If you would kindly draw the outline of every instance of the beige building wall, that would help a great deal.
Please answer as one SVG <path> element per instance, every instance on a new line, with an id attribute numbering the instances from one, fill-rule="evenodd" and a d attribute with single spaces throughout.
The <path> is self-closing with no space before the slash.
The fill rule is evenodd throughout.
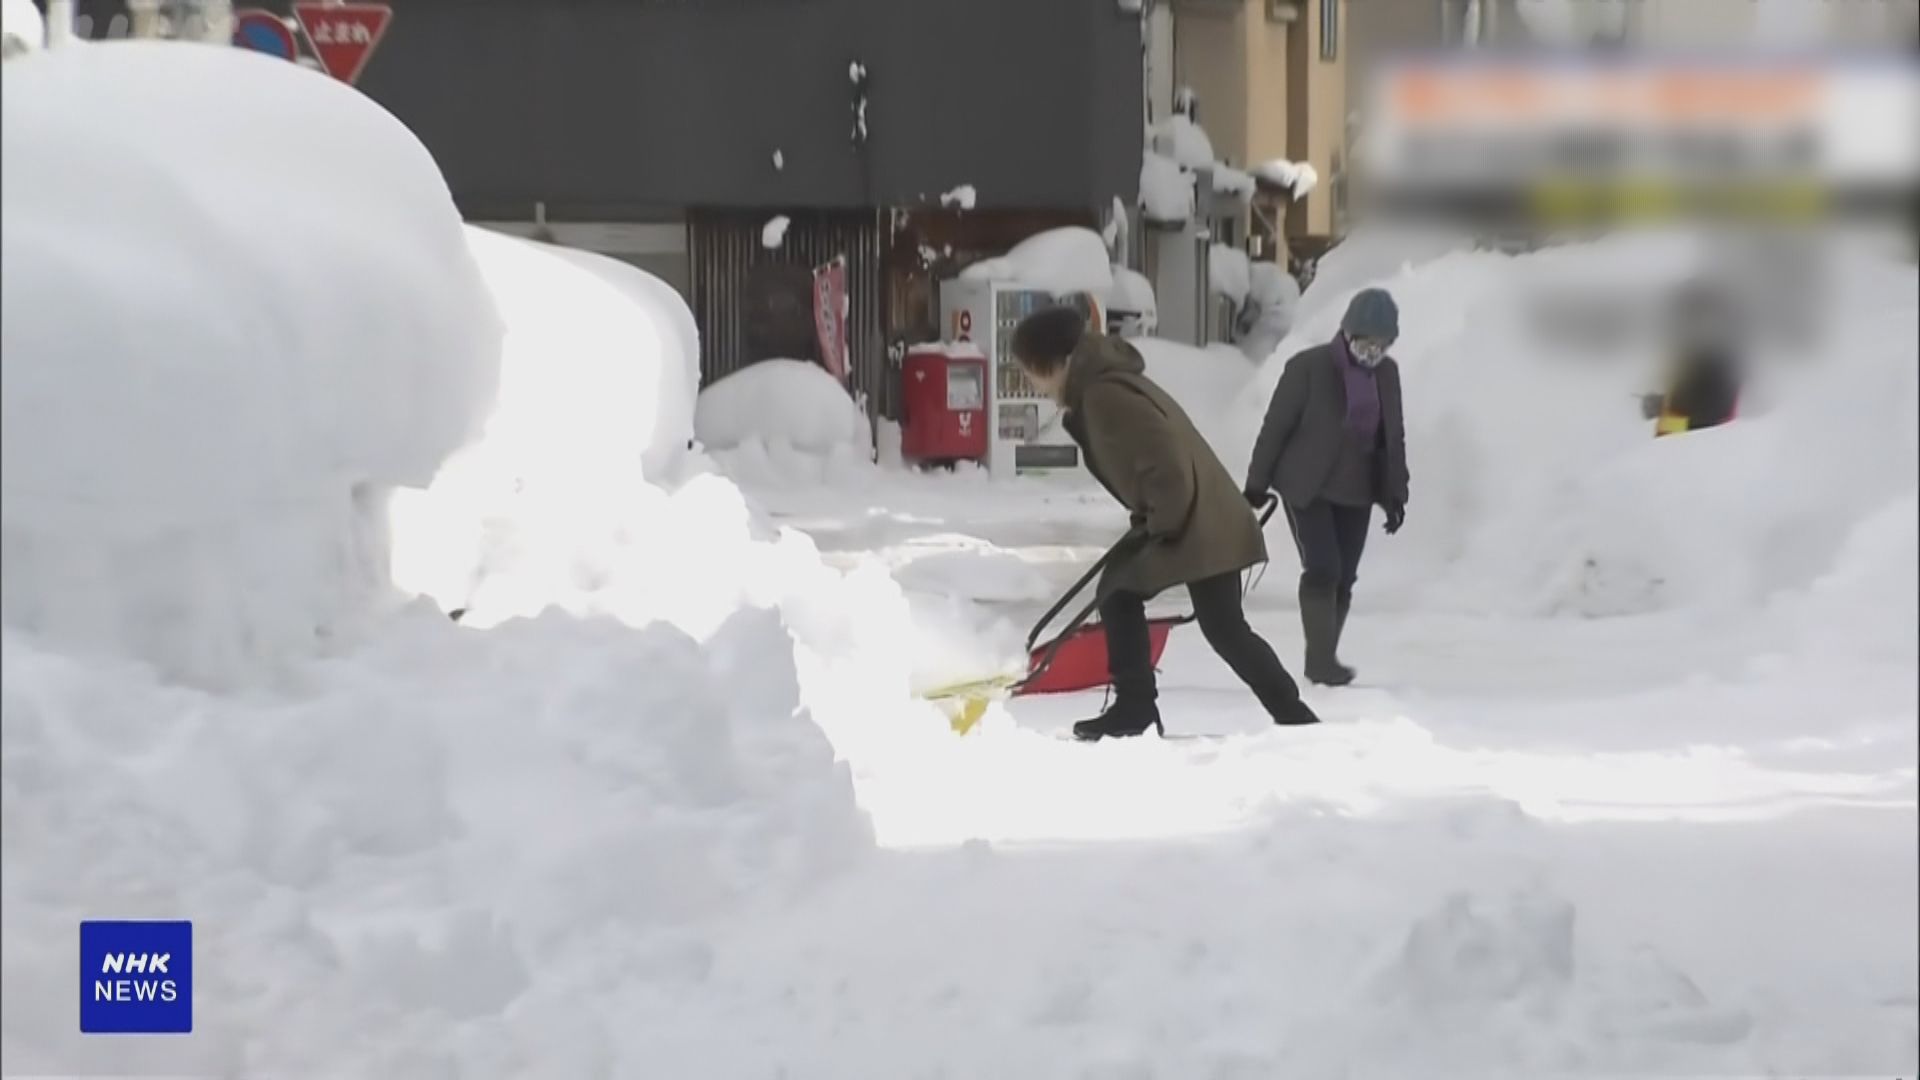
<path id="1" fill-rule="evenodd" d="M 1336 30 L 1334 56 L 1324 58 L 1321 53 L 1322 26 L 1329 7 L 1318 0 L 1302 0 L 1300 19 L 1287 25 L 1290 67 L 1288 74 L 1288 159 L 1310 162 L 1321 180 L 1306 199 L 1304 216 L 1297 202 L 1288 214 L 1288 235 L 1326 236 L 1332 232 L 1332 177 L 1335 156 L 1344 156 L 1347 106 L 1348 1 L 1338 0 L 1332 11 Z"/>
<path id="2" fill-rule="evenodd" d="M 1270 17 L 1270 0 L 1175 0 L 1175 85 L 1191 87 L 1199 97 L 1199 117 L 1219 158 L 1243 169 L 1277 158 L 1310 162 L 1322 181 L 1305 200 L 1290 207 L 1287 231 L 1292 234 L 1326 235 L 1332 228 L 1331 180 L 1335 156 L 1344 152 L 1346 96 L 1346 17 L 1349 0 L 1339 0 L 1335 19 L 1340 39 L 1334 57 L 1320 57 L 1322 0 L 1296 0 L 1297 19 L 1288 22 Z"/>
<path id="3" fill-rule="evenodd" d="M 1175 3 L 1174 46 L 1175 59 L 1174 86 L 1191 88 L 1199 98 L 1199 122 L 1208 134 L 1218 158 L 1244 166 L 1249 115 L 1249 86 L 1244 54 L 1248 0 L 1187 0 Z"/>

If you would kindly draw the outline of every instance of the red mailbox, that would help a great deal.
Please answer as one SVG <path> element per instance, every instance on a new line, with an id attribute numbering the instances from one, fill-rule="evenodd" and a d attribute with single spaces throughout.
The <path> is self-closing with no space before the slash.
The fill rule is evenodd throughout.
<path id="1" fill-rule="evenodd" d="M 911 462 L 986 461 L 989 445 L 987 417 L 987 358 L 969 343 L 913 346 L 902 359 L 902 457 Z"/>

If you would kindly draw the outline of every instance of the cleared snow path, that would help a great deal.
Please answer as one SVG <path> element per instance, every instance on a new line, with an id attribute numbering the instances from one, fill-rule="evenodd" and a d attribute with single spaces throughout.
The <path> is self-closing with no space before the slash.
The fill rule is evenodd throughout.
<path id="1" fill-rule="evenodd" d="M 1508 619 L 1369 609 L 1363 598 L 1343 649 L 1365 686 L 1307 691 L 1327 723 L 1316 730 L 1275 730 L 1192 628 L 1177 631 L 1162 668 L 1160 704 L 1170 735 L 1085 747 L 1058 737 L 1102 706 L 1100 692 L 1016 700 L 974 736 L 854 765 L 859 794 L 889 855 L 717 947 L 698 995 L 680 999 L 687 1031 L 710 1009 L 778 1010 L 789 1023 L 764 1036 L 795 1075 L 828 1075 L 851 1059 L 889 1075 L 1175 1076 L 1668 1074 L 1912 1069 L 1916 1051 L 1915 691 L 1909 665 L 1794 659 L 1774 622 L 1730 626 L 1690 613 L 1614 619 Z M 853 495 L 824 489 L 753 493 L 842 562 L 883 561 L 905 585 L 969 597 L 1021 630 L 1124 523 L 1096 492 L 1025 481 L 991 496 L 970 477 L 898 477 Z M 1294 671 L 1301 647 L 1288 565 L 1260 581 L 1249 610 Z M 734 1053 L 745 1076 L 757 1052 L 743 1045 Z"/>

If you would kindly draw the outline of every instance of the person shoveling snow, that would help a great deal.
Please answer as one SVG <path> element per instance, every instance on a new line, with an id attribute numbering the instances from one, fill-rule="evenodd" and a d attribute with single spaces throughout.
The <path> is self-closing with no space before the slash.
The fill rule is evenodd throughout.
<path id="1" fill-rule="evenodd" d="M 1011 351 L 1029 379 L 1061 404 L 1068 433 L 1081 449 L 1089 472 L 1132 513 L 1133 526 L 1107 566 L 1096 590 L 1115 700 L 1101 716 L 1074 724 L 1074 736 L 1086 740 L 1141 735 L 1150 728 L 1162 731 L 1145 601 L 1174 585 L 1186 585 L 1196 618 L 1210 646 L 1253 691 L 1276 724 L 1301 725 L 1319 722 L 1273 650 L 1247 623 L 1242 604 L 1241 572 L 1267 560 L 1260 526 L 1232 478 L 1182 409 L 1144 374 L 1144 359 L 1129 343 L 1091 331 L 1076 311 L 1058 306 L 1027 317 L 1015 329 Z"/>

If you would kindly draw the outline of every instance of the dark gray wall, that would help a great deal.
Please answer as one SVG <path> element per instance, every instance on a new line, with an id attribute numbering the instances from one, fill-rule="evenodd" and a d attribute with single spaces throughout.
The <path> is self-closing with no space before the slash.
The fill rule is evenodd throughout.
<path id="1" fill-rule="evenodd" d="M 1115 194 L 1131 205 L 1136 192 L 1142 139 L 1139 20 L 1105 0 L 405 0 L 359 85 L 412 127 L 435 155 L 469 215 L 526 217 L 537 199 L 557 218 L 644 219 L 661 207 L 909 206 L 971 182 L 983 207 L 1104 207 Z M 868 149 L 853 145 L 849 64 L 858 59 L 869 72 Z"/>

